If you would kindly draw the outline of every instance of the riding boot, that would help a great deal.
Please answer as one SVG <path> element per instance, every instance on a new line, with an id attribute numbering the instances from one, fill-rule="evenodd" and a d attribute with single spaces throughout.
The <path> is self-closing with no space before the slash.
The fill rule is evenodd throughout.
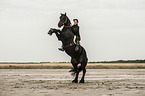
<path id="1" fill-rule="evenodd" d="M 79 49 L 79 42 L 76 43 L 75 51 L 78 51 Z"/>

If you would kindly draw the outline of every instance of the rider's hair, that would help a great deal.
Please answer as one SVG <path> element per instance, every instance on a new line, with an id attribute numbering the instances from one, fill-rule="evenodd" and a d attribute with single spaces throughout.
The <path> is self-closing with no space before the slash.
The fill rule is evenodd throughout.
<path id="1" fill-rule="evenodd" d="M 74 22 L 75 20 L 79 23 L 78 19 L 73 19 Z"/>

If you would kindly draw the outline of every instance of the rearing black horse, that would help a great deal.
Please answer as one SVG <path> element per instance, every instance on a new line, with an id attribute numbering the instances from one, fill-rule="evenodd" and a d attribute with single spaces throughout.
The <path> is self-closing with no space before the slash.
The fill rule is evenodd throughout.
<path id="1" fill-rule="evenodd" d="M 73 42 L 74 36 L 73 32 L 72 32 L 70 24 L 71 24 L 69 19 L 66 15 L 66 12 L 65 14 L 61 14 L 59 24 L 58 22 L 58 27 L 64 26 L 63 27 L 62 31 L 56 29 L 52 29 L 52 27 L 49 31 L 48 34 L 52 35 L 52 33 L 55 33 L 58 39 L 58 40 L 62 41 L 63 47 L 63 48 L 67 54 L 71 57 L 71 62 L 73 66 L 73 69 L 70 71 L 73 71 L 76 75 L 75 79 L 71 82 L 75 83 L 78 83 L 78 78 L 79 72 L 83 70 L 83 75 L 80 81 L 80 83 L 84 83 L 84 79 L 86 71 L 86 68 L 85 68 L 87 64 L 88 59 L 86 53 L 85 49 L 80 45 L 79 46 L 79 50 L 77 51 L 75 51 L 76 44 Z M 78 64 L 81 64 L 81 66 L 78 66 Z"/>

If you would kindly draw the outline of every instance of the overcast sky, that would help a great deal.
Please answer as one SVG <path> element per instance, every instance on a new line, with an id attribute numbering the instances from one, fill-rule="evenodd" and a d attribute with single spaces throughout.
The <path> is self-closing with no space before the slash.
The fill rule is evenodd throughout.
<path id="1" fill-rule="evenodd" d="M 63 52 L 60 52 L 57 48 L 61 46 L 61 42 L 56 40 L 58 39 L 54 36 L 56 35 L 50 36 L 46 32 L 51 28 L 58 28 L 57 24 L 59 20 L 60 13 L 66 12 L 72 23 L 73 24 L 72 20 L 75 18 L 79 18 L 80 24 L 79 22 L 81 38 L 81 44 L 86 50 L 88 55 L 89 61 L 117 60 L 124 59 L 145 59 L 145 0 L 0 0 L 0 61 L 52 61 L 56 62 L 65 61 L 70 61 L 70 57 Z"/>

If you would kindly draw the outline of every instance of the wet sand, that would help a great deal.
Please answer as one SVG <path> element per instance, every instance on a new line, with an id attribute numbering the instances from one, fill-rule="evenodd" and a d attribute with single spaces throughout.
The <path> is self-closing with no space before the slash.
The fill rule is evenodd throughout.
<path id="1" fill-rule="evenodd" d="M 69 73 L 69 69 L 0 69 L 0 96 L 145 96 L 145 69 L 87 69 L 87 72 L 84 84 L 76 83 L 78 84 L 71 83 L 74 77 Z M 82 73 L 80 73 L 80 77 L 78 78 L 81 78 Z"/>

